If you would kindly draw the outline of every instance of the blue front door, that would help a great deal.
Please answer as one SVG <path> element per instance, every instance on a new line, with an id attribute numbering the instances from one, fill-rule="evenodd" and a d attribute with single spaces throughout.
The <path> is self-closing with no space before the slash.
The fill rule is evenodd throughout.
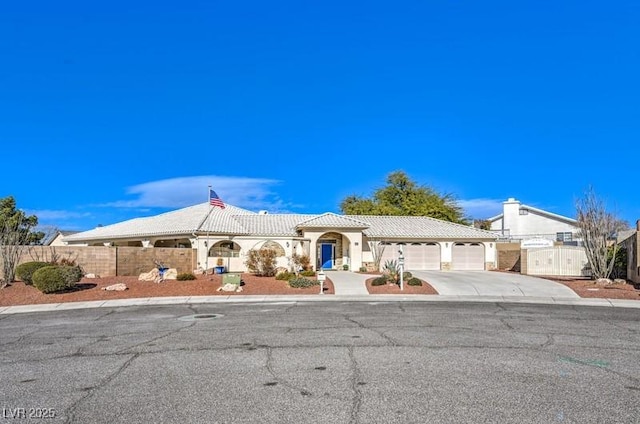
<path id="1" fill-rule="evenodd" d="M 321 267 L 324 269 L 333 269 L 333 244 L 321 244 Z"/>

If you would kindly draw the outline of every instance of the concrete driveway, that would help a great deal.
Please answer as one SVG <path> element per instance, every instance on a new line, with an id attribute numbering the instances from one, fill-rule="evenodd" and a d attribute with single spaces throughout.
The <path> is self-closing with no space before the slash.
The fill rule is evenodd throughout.
<path id="1" fill-rule="evenodd" d="M 437 290 L 440 295 L 467 296 L 500 296 L 529 297 L 576 298 L 580 298 L 574 291 L 563 285 L 546 279 L 517 274 L 491 271 L 410 271 L 413 275 L 426 281 Z"/>

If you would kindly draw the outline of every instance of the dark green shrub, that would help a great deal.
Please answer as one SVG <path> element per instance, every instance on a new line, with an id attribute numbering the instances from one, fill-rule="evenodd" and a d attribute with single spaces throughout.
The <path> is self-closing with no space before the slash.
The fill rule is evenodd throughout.
<path id="1" fill-rule="evenodd" d="M 59 266 L 47 266 L 36 270 L 33 274 L 33 285 L 39 290 L 44 293 L 53 293 L 66 290 L 75 286 L 75 282 L 70 283 L 66 280 L 69 278 L 70 272 Z"/>
<path id="2" fill-rule="evenodd" d="M 176 278 L 179 281 L 195 280 L 196 278 L 194 274 L 186 272 L 188 273 L 179 273 Z"/>
<path id="3" fill-rule="evenodd" d="M 288 281 L 289 286 L 293 288 L 305 288 L 315 286 L 320 284 L 317 280 L 313 280 L 301 277 L 294 277 Z"/>
<path id="4" fill-rule="evenodd" d="M 288 280 L 296 275 L 294 274 L 293 274 L 288 271 L 282 271 L 284 272 L 280 272 L 275 276 L 276 280 Z"/>
<path id="5" fill-rule="evenodd" d="M 410 277 L 412 278 L 408 279 L 407 284 L 410 286 L 422 286 L 422 281 L 419 279 L 415 277 Z"/>
<path id="6" fill-rule="evenodd" d="M 301 272 L 300 271 L 300 275 L 307 277 L 311 277 L 316 275 L 315 271 L 311 270 L 305 270 Z"/>
<path id="7" fill-rule="evenodd" d="M 403 280 L 407 281 L 411 279 L 413 276 L 410 271 L 406 271 L 404 272 L 403 273 Z"/>
<path id="8" fill-rule="evenodd" d="M 349 265 L 347 264 L 345 264 L 342 266 L 343 270 L 349 270 Z"/>
<path id="9" fill-rule="evenodd" d="M 83 270 L 78 266 L 60 266 L 62 272 L 64 276 L 66 283 L 71 287 L 81 280 L 84 274 Z"/>
<path id="10" fill-rule="evenodd" d="M 379 286 L 386 285 L 388 281 L 388 277 L 384 275 L 382 276 L 376 277 L 376 278 L 372 280 L 371 285 L 374 286 Z"/>
<path id="11" fill-rule="evenodd" d="M 44 267 L 52 265 L 51 263 L 45 262 L 33 261 L 35 262 L 26 262 L 21 264 L 17 266 L 15 272 L 18 279 L 29 285 L 33 285 L 32 277 L 33 273 L 37 270 Z"/>
<path id="12" fill-rule="evenodd" d="M 359 272 L 363 273 L 367 272 L 367 268 L 365 266 L 361 266 L 359 269 Z"/>

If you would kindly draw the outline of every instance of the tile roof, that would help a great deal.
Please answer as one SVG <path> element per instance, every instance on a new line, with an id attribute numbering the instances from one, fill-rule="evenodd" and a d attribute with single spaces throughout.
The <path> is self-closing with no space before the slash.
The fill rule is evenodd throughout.
<path id="1" fill-rule="evenodd" d="M 370 224 L 367 223 L 346 215 L 338 215 L 334 213 L 326 213 L 314 216 L 297 224 L 298 228 L 328 228 L 326 227 L 335 228 L 367 228 Z"/>
<path id="2" fill-rule="evenodd" d="M 444 221 L 428 217 L 404 216 L 372 216 L 350 215 L 354 219 L 365 221 L 370 223 L 370 227 L 363 231 L 368 237 L 385 238 L 392 238 L 427 239 L 455 238 L 458 239 L 490 239 L 494 240 L 498 237 L 494 233 L 469 226 Z"/>
<path id="3" fill-rule="evenodd" d="M 127 238 L 156 237 L 176 235 L 190 235 L 194 233 L 297 237 L 299 228 L 361 228 L 368 237 L 424 239 L 450 238 L 463 239 L 496 239 L 496 234 L 464 225 L 451 223 L 428 217 L 345 215 L 339 215 L 334 213 L 314 214 L 259 214 L 230 205 L 225 208 L 210 208 L 208 202 L 154 216 L 133 219 L 64 237 L 65 242 L 79 242 Z"/>
<path id="4" fill-rule="evenodd" d="M 242 234 L 247 232 L 234 219 L 239 216 L 250 215 L 256 213 L 227 204 L 224 209 L 218 208 L 211 208 L 207 202 L 149 217 L 137 218 L 75 234 L 63 237 L 65 242 L 79 242 L 89 240 L 167 235 L 182 234 L 188 235 L 193 233 L 207 230 L 213 233 L 235 233 Z"/>

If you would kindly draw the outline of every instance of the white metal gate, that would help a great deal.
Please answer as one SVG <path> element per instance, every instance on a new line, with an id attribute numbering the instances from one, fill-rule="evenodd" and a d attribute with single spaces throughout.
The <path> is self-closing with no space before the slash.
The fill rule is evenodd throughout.
<path id="1" fill-rule="evenodd" d="M 527 249 L 527 274 L 532 275 L 559 276 L 590 276 L 587 257 L 584 248 L 572 246 L 555 246 L 548 248 Z"/>

